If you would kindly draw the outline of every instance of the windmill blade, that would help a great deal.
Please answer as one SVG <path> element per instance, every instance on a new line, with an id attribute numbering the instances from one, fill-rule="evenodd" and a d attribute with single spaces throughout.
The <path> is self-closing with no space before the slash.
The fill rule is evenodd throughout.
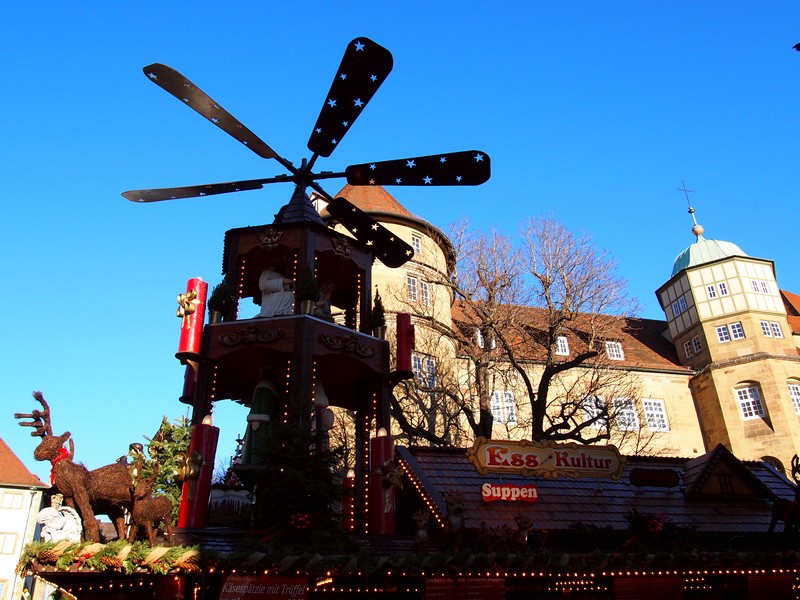
<path id="1" fill-rule="evenodd" d="M 358 38 L 351 41 L 347 48 L 310 137 L 307 146 L 312 152 L 328 158 L 393 68 L 393 59 L 390 51 L 367 38 Z"/>
<path id="2" fill-rule="evenodd" d="M 348 166 L 345 171 L 348 184 L 354 185 L 449 186 L 472 185 L 480 185 L 490 178 L 490 158 L 486 153 L 473 150 L 361 164 Z"/>
<path id="3" fill-rule="evenodd" d="M 264 158 L 278 158 L 277 153 L 245 126 L 179 72 L 168 66 L 158 63 L 147 66 L 142 70 L 149 79 L 207 119 L 212 123 L 245 145 L 258 155 Z"/>
<path id="4" fill-rule="evenodd" d="M 204 184 L 192 186 L 125 191 L 122 196 L 131 201 L 143 203 L 220 194 L 241 191 L 261 189 L 264 184 L 280 182 L 292 182 L 294 177 L 287 175 L 282 175 L 271 178 L 211 184 Z"/>
<path id="5" fill-rule="evenodd" d="M 400 267 L 412 257 L 414 253 L 413 248 L 343 197 L 336 197 L 328 204 L 326 210 L 349 231 L 358 240 L 372 248 L 375 256 L 386 266 L 392 268 Z"/>

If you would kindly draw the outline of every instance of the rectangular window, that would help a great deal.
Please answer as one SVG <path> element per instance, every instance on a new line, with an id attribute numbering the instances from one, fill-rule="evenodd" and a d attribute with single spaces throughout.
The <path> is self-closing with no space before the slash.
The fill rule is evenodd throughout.
<path id="1" fill-rule="evenodd" d="M 421 383 L 424 382 L 424 374 L 423 359 L 422 355 L 413 352 L 412 357 L 412 370 L 417 381 Z"/>
<path id="2" fill-rule="evenodd" d="M 639 429 L 639 424 L 638 417 L 634 405 L 633 400 L 629 398 L 619 398 L 614 400 L 615 418 L 617 426 L 622 430 L 630 431 Z"/>
<path id="3" fill-rule="evenodd" d="M 491 399 L 491 408 L 494 421 L 502 423 L 513 424 L 517 423 L 513 391 L 504 390 L 502 391 L 493 391 Z"/>
<path id="4" fill-rule="evenodd" d="M 624 355 L 621 342 L 611 341 L 606 341 L 605 345 L 606 347 L 606 353 L 609 358 L 613 360 L 624 360 Z"/>
<path id="5" fill-rule="evenodd" d="M 436 387 L 437 383 L 437 367 L 434 357 L 423 355 L 416 352 L 412 354 L 412 370 L 419 387 L 428 390 Z M 430 394 L 432 398 L 435 393 L 431 391 Z"/>
<path id="6" fill-rule="evenodd" d="M 720 296 L 725 296 L 729 294 L 727 284 L 726 282 L 720 282 L 716 285 L 718 285 L 718 289 Z"/>
<path id="7" fill-rule="evenodd" d="M 760 327 L 761 325 L 763 335 L 767 337 L 772 337 L 772 331 L 770 325 L 768 321 L 761 320 L 760 323 Z"/>
<path id="8" fill-rule="evenodd" d="M 765 281 L 760 281 L 761 292 L 765 294 L 769 294 L 770 293 L 768 285 Z"/>
<path id="9" fill-rule="evenodd" d="M 415 276 L 407 275 L 407 292 L 409 301 L 417 301 L 419 297 L 418 288 L 418 280 Z"/>
<path id="10" fill-rule="evenodd" d="M 558 336 L 556 342 L 556 354 L 559 355 L 565 355 L 563 356 L 569 355 L 569 350 L 568 341 L 565 336 Z"/>
<path id="11" fill-rule="evenodd" d="M 731 334 L 731 338 L 735 340 L 745 338 L 744 331 L 741 322 L 737 322 L 729 324 L 729 329 Z"/>
<path id="12" fill-rule="evenodd" d="M 758 293 L 760 290 L 759 286 L 759 282 L 756 280 L 751 280 L 751 285 L 754 292 Z"/>
<path id="13" fill-rule="evenodd" d="M 415 254 L 421 254 L 421 249 L 422 241 L 420 236 L 412 233 L 412 247 Z"/>
<path id="14" fill-rule="evenodd" d="M 430 388 L 434 388 L 437 383 L 437 368 L 436 363 L 433 357 L 428 356 L 425 361 L 426 379 L 427 386 Z"/>
<path id="15" fill-rule="evenodd" d="M 728 342 L 731 340 L 729 332 L 727 325 L 725 325 L 716 327 L 716 330 L 719 342 L 723 343 Z"/>
<path id="16" fill-rule="evenodd" d="M 694 351 L 691 340 L 687 340 L 683 345 L 683 347 L 685 354 L 685 358 L 690 358 L 694 355 Z"/>
<path id="17" fill-rule="evenodd" d="M 794 409 L 797 414 L 800 414 L 800 384 L 794 383 L 788 384 L 790 398 L 792 402 Z"/>
<path id="18" fill-rule="evenodd" d="M 24 494 L 20 492 L 14 492 L 6 491 L 2 493 L 2 498 L 0 501 L 0 508 L 5 509 L 18 509 L 22 508 Z"/>
<path id="19" fill-rule="evenodd" d="M 706 286 L 707 293 L 707 297 L 710 299 L 716 298 L 717 296 L 717 290 L 715 285 L 711 283 L 711 285 Z"/>
<path id="20" fill-rule="evenodd" d="M 664 402 L 660 400 L 646 399 L 642 401 L 645 415 L 646 421 L 650 430 L 656 432 L 665 432 L 670 430 L 666 416 Z"/>
<path id="21" fill-rule="evenodd" d="M 420 291 L 421 303 L 425 306 L 429 306 L 430 302 L 429 283 L 426 281 L 420 281 Z"/>
<path id="22" fill-rule="evenodd" d="M 772 322 L 770 323 L 773 335 L 777 338 L 783 338 L 782 328 L 778 322 Z"/>
<path id="23" fill-rule="evenodd" d="M 693 336 L 691 340 L 693 348 L 695 354 L 699 353 L 702 349 L 702 345 L 698 336 Z"/>
<path id="24" fill-rule="evenodd" d="M 594 419 L 596 420 L 593 424 L 594 427 L 606 429 L 608 424 L 607 419 L 603 416 L 606 409 L 605 404 L 602 399 L 596 396 L 588 396 L 583 399 L 583 408 L 587 421 Z"/>
<path id="25" fill-rule="evenodd" d="M 766 414 L 763 405 L 758 387 L 752 385 L 751 387 L 739 388 L 736 391 L 738 401 L 740 405 L 741 411 L 744 419 L 748 420 L 758 418 L 765 418 Z"/>
<path id="26" fill-rule="evenodd" d="M 687 310 L 687 305 L 684 296 L 680 296 L 676 301 L 672 303 L 673 316 L 676 317 L 681 314 Z"/>
<path id="27" fill-rule="evenodd" d="M 0 533 L 0 554 L 15 554 L 18 534 L 14 533 Z"/>

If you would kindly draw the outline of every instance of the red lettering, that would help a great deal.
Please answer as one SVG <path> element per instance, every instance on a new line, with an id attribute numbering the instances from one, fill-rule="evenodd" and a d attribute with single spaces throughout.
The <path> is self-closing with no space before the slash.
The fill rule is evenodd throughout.
<path id="1" fill-rule="evenodd" d="M 531 453 L 526 456 L 525 466 L 529 468 L 535 468 L 539 466 L 538 454 Z"/>
<path id="2" fill-rule="evenodd" d="M 513 453 L 511 457 L 511 466 L 518 467 L 522 467 L 525 463 L 524 459 L 522 454 L 518 453 Z"/>
<path id="3" fill-rule="evenodd" d="M 491 446 L 486 449 L 488 457 L 487 462 L 487 466 L 508 466 L 508 460 L 502 457 L 508 452 L 507 448 L 495 446 Z"/>

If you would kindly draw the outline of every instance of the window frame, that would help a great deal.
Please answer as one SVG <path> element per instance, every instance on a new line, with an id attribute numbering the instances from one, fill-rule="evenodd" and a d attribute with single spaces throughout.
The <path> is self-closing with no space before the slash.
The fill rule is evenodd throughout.
<path id="1" fill-rule="evenodd" d="M 790 399 L 792 402 L 795 412 L 800 416 L 800 381 L 789 381 L 787 384 Z"/>
<path id="2" fill-rule="evenodd" d="M 422 248 L 422 237 L 417 234 L 411 234 L 411 244 L 415 254 L 421 254 Z"/>
<path id="3" fill-rule="evenodd" d="M 557 336 L 556 343 L 555 354 L 561 356 L 569 356 L 570 353 L 568 340 L 566 336 Z"/>
<path id="4" fill-rule="evenodd" d="M 613 401 L 615 422 L 618 429 L 622 431 L 635 431 L 639 430 L 641 426 L 634 399 L 633 398 L 614 398 Z"/>
<path id="5" fill-rule="evenodd" d="M 775 321 L 771 321 L 770 324 L 774 338 L 782 338 L 784 337 L 782 328 L 780 323 Z"/>
<path id="6" fill-rule="evenodd" d="M 706 286 L 706 291 L 707 297 L 708 299 L 712 299 L 717 298 L 717 289 L 715 284 L 711 284 Z"/>
<path id="7" fill-rule="evenodd" d="M 15 532 L 0 532 L 0 555 L 15 555 L 17 550 L 17 543 L 19 539 L 19 534 Z M 11 551 L 5 551 L 10 539 L 11 543 Z"/>
<path id="8" fill-rule="evenodd" d="M 762 397 L 760 387 L 756 384 L 740 386 L 735 388 L 736 397 L 743 420 L 748 420 L 765 419 L 767 416 Z"/>
<path id="9" fill-rule="evenodd" d="M 733 322 L 728 325 L 732 340 L 738 340 L 746 338 L 745 332 L 743 326 L 741 322 Z"/>
<path id="10" fill-rule="evenodd" d="M 420 293 L 420 303 L 424 306 L 430 306 L 431 302 L 430 291 L 430 286 L 429 282 L 419 279 Z"/>
<path id="11" fill-rule="evenodd" d="M 659 399 L 646 398 L 642 400 L 643 411 L 646 423 L 651 432 L 670 432 L 669 422 L 667 416 L 665 402 Z"/>
<path id="12" fill-rule="evenodd" d="M 729 295 L 728 287 L 726 282 L 719 282 L 717 283 L 717 287 L 720 296 L 725 296 Z"/>
<path id="13" fill-rule="evenodd" d="M 728 325 L 723 325 L 715 327 L 719 343 L 728 343 L 731 341 L 731 337 Z"/>
<path id="14" fill-rule="evenodd" d="M 605 347 L 606 355 L 610 360 L 624 361 L 624 352 L 621 341 L 608 341 L 608 339 L 605 343 Z"/>
<path id="15" fill-rule="evenodd" d="M 410 274 L 406 274 L 406 288 L 408 300 L 413 302 L 417 302 L 419 297 L 419 278 Z"/>
<path id="16" fill-rule="evenodd" d="M 518 425 L 516 410 L 514 398 L 514 394 L 512 390 L 493 390 L 491 395 L 490 406 L 493 418 L 493 421 L 507 425 Z"/>

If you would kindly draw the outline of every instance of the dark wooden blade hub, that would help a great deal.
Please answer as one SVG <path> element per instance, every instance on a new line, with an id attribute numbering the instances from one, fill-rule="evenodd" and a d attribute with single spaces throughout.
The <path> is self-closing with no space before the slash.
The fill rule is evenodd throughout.
<path id="1" fill-rule="evenodd" d="M 490 178 L 490 158 L 486 153 L 474 150 L 368 163 L 348 166 L 345 171 L 348 184 L 354 185 L 449 186 L 456 185 L 480 185 Z"/>
<path id="2" fill-rule="evenodd" d="M 324 157 L 329 157 L 393 68 L 393 59 L 391 53 L 385 48 L 367 38 L 358 38 L 351 41 L 346 50 L 308 142 L 308 148 L 313 152 Z"/>

